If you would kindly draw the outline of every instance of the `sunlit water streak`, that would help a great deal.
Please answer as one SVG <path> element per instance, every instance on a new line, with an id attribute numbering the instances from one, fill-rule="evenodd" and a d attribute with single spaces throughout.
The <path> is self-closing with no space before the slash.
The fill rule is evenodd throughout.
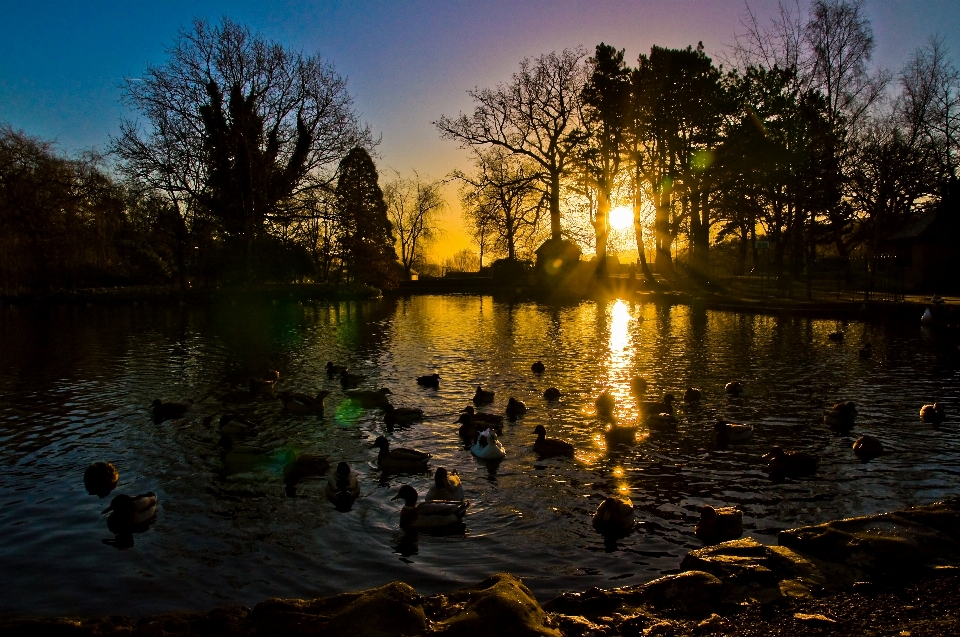
<path id="1" fill-rule="evenodd" d="M 826 339 L 835 322 L 613 301 L 562 306 L 499 303 L 488 297 L 449 296 L 334 304 L 193 308 L 127 307 L 0 308 L 0 582 L 0 612 L 140 614 L 229 603 L 253 604 L 266 597 L 311 597 L 404 580 L 426 593 L 477 581 L 495 571 L 520 574 L 543 601 L 565 590 L 638 584 L 675 569 L 685 552 L 700 545 L 692 533 L 702 503 L 740 505 L 748 533 L 772 543 L 779 529 L 926 502 L 959 491 L 960 439 L 953 424 L 934 430 L 917 422 L 919 405 L 938 399 L 956 414 L 959 363 L 955 337 L 910 326 L 852 323 L 841 346 Z M 398 445 L 434 453 L 431 468 L 442 465 L 460 471 L 471 503 L 464 537 L 406 537 L 397 530 L 399 503 L 389 500 L 406 481 L 425 494 L 431 475 L 380 476 L 370 444 L 381 433 Z M 605 388 L 617 397 L 619 422 L 632 425 L 638 415 L 629 380 L 637 374 L 649 380 L 648 401 L 698 385 L 705 393 L 700 407 L 680 407 L 676 433 L 649 432 L 636 447 L 607 446 L 592 401 Z M 111 459 L 121 471 L 120 493 L 158 492 L 158 521 L 127 550 L 118 551 L 100 513 L 107 501 L 86 494 L 81 477 L 89 462 Z M 503 432 L 508 458 L 495 469 L 473 459 L 452 423 L 479 383 L 498 392 L 490 410 L 501 412 L 511 394 L 527 403 L 528 414 Z M 282 460 L 297 449 L 348 461 L 361 476 L 362 496 L 349 513 L 336 513 L 323 496 L 323 480 L 306 480 L 297 497 L 287 497 L 281 477 Z M 311 393 L 330 388 L 325 418 L 283 415 L 276 400 L 225 409 L 216 397 L 266 369 L 279 369 L 283 388 Z M 391 387 L 395 406 L 420 406 L 431 418 L 388 434 L 378 413 L 352 405 L 323 369 L 329 359 L 369 376 L 365 388 Z M 236 410 L 264 423 L 257 444 L 271 450 L 271 461 L 256 470 L 225 464 L 217 446 L 216 416 Z M 641 528 L 611 549 L 591 530 L 591 514 L 603 497 L 614 492 L 632 497 Z M 821 470 L 815 478 L 771 484 L 759 458 L 773 444 L 812 450 L 821 455 Z M 840 399 L 856 401 L 861 414 L 852 434 L 839 437 L 822 426 L 822 410 Z M 578 446 L 577 458 L 540 460 L 531 452 L 535 425 Z M 716 418 L 753 423 L 757 429 L 753 442 L 719 450 L 710 427 Z M 192 400 L 187 418 L 155 424 L 146 406 L 155 398 Z M 890 453 L 868 464 L 856 463 L 849 446 L 861 432 L 881 437 Z M 722 385 L 735 377 L 745 381 L 745 396 L 728 400 Z M 416 386 L 414 377 L 437 371 L 443 376 L 439 390 Z M 869 339 L 875 347 L 873 359 L 859 360 L 856 349 Z M 541 398 L 550 385 L 564 392 L 556 405 Z M 548 367 L 541 377 L 529 371 L 538 358 Z"/>

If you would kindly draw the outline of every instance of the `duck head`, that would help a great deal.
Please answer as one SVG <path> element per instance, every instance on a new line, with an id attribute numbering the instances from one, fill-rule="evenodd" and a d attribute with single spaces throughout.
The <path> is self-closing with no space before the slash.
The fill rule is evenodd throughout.
<path id="1" fill-rule="evenodd" d="M 544 425 L 537 425 L 534 430 L 533 433 L 537 435 L 542 438 L 546 436 L 546 432 L 544 427 L 542 426 Z"/>
<path id="2" fill-rule="evenodd" d="M 447 470 L 443 467 L 439 467 L 435 473 L 435 484 L 438 489 L 446 489 L 449 485 L 448 478 L 448 474 Z"/>
<path id="3" fill-rule="evenodd" d="M 371 446 L 380 448 L 382 452 L 389 452 L 389 442 L 384 436 L 378 436 L 374 442 Z"/>
<path id="4" fill-rule="evenodd" d="M 417 491 L 411 485 L 403 485 L 395 496 L 390 500 L 403 500 L 406 506 L 415 507 L 418 497 Z"/>
<path id="5" fill-rule="evenodd" d="M 467 405 L 462 411 L 461 409 L 461 413 L 466 414 L 469 416 L 471 416 L 475 414 L 475 408 L 471 405 Z"/>
<path id="6" fill-rule="evenodd" d="M 217 444 L 225 450 L 230 450 L 233 446 L 233 441 L 231 437 L 225 434 L 221 436 Z"/>
<path id="7" fill-rule="evenodd" d="M 674 403 L 675 399 L 675 398 L 672 394 L 668 393 L 664 395 L 663 403 L 665 404 L 669 406 L 670 406 Z"/>
<path id="8" fill-rule="evenodd" d="M 335 471 L 336 475 L 342 477 L 348 476 L 351 471 L 348 463 L 344 462 L 339 462 Z"/>
<path id="9" fill-rule="evenodd" d="M 122 514 L 133 510 L 133 498 L 124 494 L 115 496 L 108 507 L 102 511 L 102 514 L 106 514 L 111 512 L 115 512 Z"/>
<path id="10" fill-rule="evenodd" d="M 726 429 L 726 424 L 725 422 L 721 420 L 717 420 L 714 425 L 714 427 L 715 431 L 720 432 L 724 432 Z"/>
<path id="11" fill-rule="evenodd" d="M 779 446 L 773 446 L 771 451 L 763 456 L 763 459 L 768 461 L 779 459 L 785 455 L 784 450 Z"/>

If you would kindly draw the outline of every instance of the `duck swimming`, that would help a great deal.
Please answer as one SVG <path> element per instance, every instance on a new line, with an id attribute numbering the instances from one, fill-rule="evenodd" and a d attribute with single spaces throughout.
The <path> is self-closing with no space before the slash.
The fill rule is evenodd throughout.
<path id="1" fill-rule="evenodd" d="M 390 449 L 389 442 L 385 437 L 379 436 L 371 446 L 379 448 L 378 465 L 381 470 L 398 472 L 403 471 L 410 471 L 417 472 L 425 470 L 431 454 L 419 451 L 404 448 Z"/>
<path id="2" fill-rule="evenodd" d="M 133 527 L 150 522 L 156 515 L 158 499 L 156 494 L 151 492 L 130 497 L 124 494 L 115 496 L 108 507 L 101 514 L 109 514 L 108 525 L 120 527 Z"/>
<path id="3" fill-rule="evenodd" d="M 417 381 L 418 385 L 423 386 L 438 388 L 440 383 L 441 378 L 438 373 L 434 373 L 434 374 L 417 377 Z"/>
<path id="4" fill-rule="evenodd" d="M 868 435 L 863 435 L 855 441 L 852 447 L 855 454 L 860 460 L 865 462 L 881 455 L 885 452 L 883 445 L 878 439 Z"/>
<path id="5" fill-rule="evenodd" d="M 806 476 L 815 473 L 820 459 L 816 455 L 803 451 L 786 451 L 778 446 L 774 446 L 769 453 L 762 457 L 768 464 L 768 471 L 773 478 L 794 477 Z"/>
<path id="6" fill-rule="evenodd" d="M 830 411 L 824 413 L 824 423 L 832 429 L 839 431 L 848 431 L 854 426 L 856 417 L 858 413 L 854 402 L 849 401 L 834 404 Z"/>
<path id="7" fill-rule="evenodd" d="M 542 458 L 562 456 L 567 457 L 574 457 L 575 449 L 571 443 L 557 438 L 546 438 L 546 431 L 543 425 L 537 425 L 533 432 L 538 436 L 533 446 L 535 452 Z"/>
<path id="8" fill-rule="evenodd" d="M 385 409 L 389 402 L 388 395 L 392 395 L 392 391 L 389 388 L 383 387 L 377 391 L 365 390 L 349 390 L 345 392 L 345 395 L 352 400 L 360 404 L 361 407 L 368 409 Z"/>
<path id="9" fill-rule="evenodd" d="M 189 405 L 184 403 L 172 402 L 164 402 L 158 398 L 151 405 L 153 412 L 154 419 L 158 421 L 163 421 L 169 419 L 177 419 L 182 417 L 189 409 Z"/>
<path id="10" fill-rule="evenodd" d="M 695 535 L 706 543 L 717 543 L 740 538 L 743 533 L 743 512 L 733 507 L 723 507 L 715 508 L 709 505 L 704 505 L 701 509 L 701 517 L 695 528 Z"/>
<path id="11" fill-rule="evenodd" d="M 666 393 L 662 401 L 658 402 L 654 402 L 646 401 L 637 403 L 641 415 L 645 416 L 659 414 L 667 414 L 672 415 L 674 410 L 673 405 L 675 400 L 672 394 Z"/>
<path id="12" fill-rule="evenodd" d="M 650 414 L 645 418 L 644 423 L 650 430 L 672 430 L 676 428 L 678 422 L 675 416 L 671 413 L 661 413 L 657 414 Z"/>
<path id="13" fill-rule="evenodd" d="M 325 398 L 331 393 L 326 390 L 320 390 L 314 398 L 304 393 L 286 391 L 282 391 L 278 395 L 283 404 L 283 409 L 289 413 L 302 414 L 312 414 L 323 415 Z"/>
<path id="14" fill-rule="evenodd" d="M 531 371 L 536 374 L 543 374 L 545 371 L 545 365 L 540 361 L 535 361 L 531 366 Z"/>
<path id="15" fill-rule="evenodd" d="M 342 366 L 334 365 L 334 363 L 328 361 L 326 364 L 326 371 L 328 376 L 332 378 L 332 377 L 340 375 L 348 371 L 347 366 Z"/>
<path id="16" fill-rule="evenodd" d="M 550 387 L 544 391 L 543 396 L 544 399 L 552 402 L 560 400 L 561 396 L 560 390 L 555 387 Z"/>
<path id="17" fill-rule="evenodd" d="M 259 431 L 256 425 L 235 414 L 224 414 L 219 421 L 219 430 L 222 435 L 226 435 L 232 438 L 244 438 L 258 435 Z"/>
<path id="18" fill-rule="evenodd" d="M 596 399 L 594 403 L 598 417 L 604 420 L 613 420 L 616 406 L 616 401 L 612 394 L 608 391 L 604 390 Z"/>
<path id="19" fill-rule="evenodd" d="M 637 435 L 639 432 L 639 427 L 635 426 L 621 426 L 613 423 L 608 426 L 604 432 L 604 437 L 608 445 L 623 445 L 632 446 L 637 443 Z"/>
<path id="20" fill-rule="evenodd" d="M 628 499 L 608 497 L 599 505 L 593 517 L 592 523 L 595 530 L 602 535 L 609 538 L 622 538 L 629 534 L 633 529 L 635 522 L 634 512 L 632 502 Z"/>
<path id="21" fill-rule="evenodd" d="M 325 492 L 328 499 L 338 508 L 348 508 L 357 498 L 360 494 L 360 490 L 358 478 L 351 471 L 349 465 L 345 462 L 339 462 L 335 471 L 329 478 L 327 484 Z"/>
<path id="22" fill-rule="evenodd" d="M 392 500 L 402 499 L 405 503 L 400 513 L 400 527 L 405 530 L 455 528 L 461 523 L 469 505 L 469 502 L 457 502 L 433 501 L 417 504 L 418 495 L 415 489 L 409 485 L 403 485 Z"/>
<path id="23" fill-rule="evenodd" d="M 89 494 L 104 497 L 110 493 L 117 486 L 119 479 L 119 473 L 113 464 L 109 462 L 95 462 L 86 469 L 83 480 L 86 489 Z"/>
<path id="24" fill-rule="evenodd" d="M 868 341 L 858 352 L 859 357 L 863 359 L 868 359 L 872 357 L 873 351 L 872 344 Z"/>
<path id="25" fill-rule="evenodd" d="M 262 378 L 255 378 L 251 377 L 248 382 L 251 394 L 255 396 L 261 395 L 271 397 L 275 395 L 275 386 L 279 379 L 279 372 L 275 371 L 270 371 Z"/>
<path id="26" fill-rule="evenodd" d="M 684 393 L 683 399 L 685 403 L 696 403 L 700 401 L 702 397 L 702 393 L 700 389 L 692 387 L 688 387 Z"/>
<path id="27" fill-rule="evenodd" d="M 642 376 L 636 376 L 631 379 L 631 391 L 632 395 L 638 398 L 644 395 L 648 388 L 648 383 Z"/>
<path id="28" fill-rule="evenodd" d="M 495 392 L 491 391 L 483 390 L 481 385 L 478 385 L 476 392 L 472 400 L 475 405 L 477 406 L 493 402 L 494 398 Z"/>
<path id="29" fill-rule="evenodd" d="M 513 421 L 522 416 L 526 413 L 526 407 L 524 403 L 511 396 L 508 401 L 505 412 L 509 419 Z"/>
<path id="30" fill-rule="evenodd" d="M 417 421 L 423 419 L 423 410 L 416 408 L 403 407 L 397 408 L 388 403 L 384 407 L 384 422 L 389 426 Z"/>
<path id="31" fill-rule="evenodd" d="M 435 471 L 434 483 L 431 487 L 426 496 L 424 501 L 455 501 L 459 502 L 464 500 L 464 491 L 461 480 L 456 471 L 449 473 L 444 467 L 440 467 Z"/>
<path id="32" fill-rule="evenodd" d="M 354 387 L 367 378 L 367 375 L 351 374 L 345 369 L 340 376 L 340 382 L 343 389 Z"/>
<path id="33" fill-rule="evenodd" d="M 736 398 L 740 396 L 743 390 L 742 382 L 738 380 L 728 382 L 725 386 L 725 393 L 732 397 Z"/>
<path id="34" fill-rule="evenodd" d="M 724 445 L 733 442 L 742 442 L 750 439 L 753 436 L 754 426 L 746 424 L 730 423 L 719 420 L 715 422 L 714 429 L 716 432 L 718 444 Z"/>
<path id="35" fill-rule="evenodd" d="M 313 453 L 304 453 L 294 452 L 284 465 L 283 470 L 284 482 L 289 486 L 295 485 L 305 478 L 323 476 L 327 473 L 330 467 L 330 463 L 327 457 Z"/>
<path id="36" fill-rule="evenodd" d="M 932 424 L 937 426 L 945 421 L 945 413 L 943 407 L 938 403 L 923 405 L 920 411 L 920 419 L 922 422 Z"/>
<path id="37" fill-rule="evenodd" d="M 488 428 L 478 434 L 477 442 L 470 448 L 473 455 L 484 460 L 502 460 L 506 455 L 505 450 L 502 444 L 498 439 L 496 434 L 493 430 Z"/>

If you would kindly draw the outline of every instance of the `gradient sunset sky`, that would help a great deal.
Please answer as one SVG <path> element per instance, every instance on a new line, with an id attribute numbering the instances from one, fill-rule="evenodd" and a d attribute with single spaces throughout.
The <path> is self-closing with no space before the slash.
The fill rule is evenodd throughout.
<path id="1" fill-rule="evenodd" d="M 744 0 L 692 1 L 614 0 L 590 2 L 569 0 L 509 1 L 326 1 L 320 0 L 250 1 L 88 2 L 3 0 L 0 10 L 0 121 L 54 142 L 69 154 L 94 147 L 105 149 L 122 116 L 132 116 L 120 102 L 122 79 L 137 76 L 148 66 L 165 63 L 165 49 L 195 16 L 216 22 L 225 15 L 288 47 L 322 55 L 345 77 L 363 120 L 380 136 L 378 167 L 440 178 L 455 168 L 467 168 L 466 153 L 453 142 L 441 140 L 431 121 L 473 109 L 465 90 L 506 82 L 522 58 L 582 44 L 590 50 L 601 41 L 624 49 L 631 64 L 653 44 L 681 48 L 702 40 L 709 55 L 719 62 L 735 34 L 743 31 Z M 954 60 L 960 63 L 960 0 L 867 0 L 866 7 L 877 40 L 873 63 L 895 72 L 933 33 L 943 36 Z M 461 228 L 455 188 L 450 188 L 445 241 L 433 251 L 441 259 L 468 245 Z M 751 0 L 750 7 L 764 21 L 777 14 L 777 0 Z"/>

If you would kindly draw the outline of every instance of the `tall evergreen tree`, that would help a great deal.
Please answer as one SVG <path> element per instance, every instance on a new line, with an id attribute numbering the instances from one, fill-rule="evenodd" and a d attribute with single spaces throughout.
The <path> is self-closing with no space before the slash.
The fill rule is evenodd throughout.
<path id="1" fill-rule="evenodd" d="M 335 193 L 337 210 L 342 231 L 341 240 L 341 256 L 346 273 L 352 281 L 388 287 L 396 285 L 399 267 L 392 226 L 387 216 L 387 205 L 378 182 L 378 175 L 374 162 L 365 149 L 358 147 L 351 150 L 340 164 L 338 180 Z"/>

